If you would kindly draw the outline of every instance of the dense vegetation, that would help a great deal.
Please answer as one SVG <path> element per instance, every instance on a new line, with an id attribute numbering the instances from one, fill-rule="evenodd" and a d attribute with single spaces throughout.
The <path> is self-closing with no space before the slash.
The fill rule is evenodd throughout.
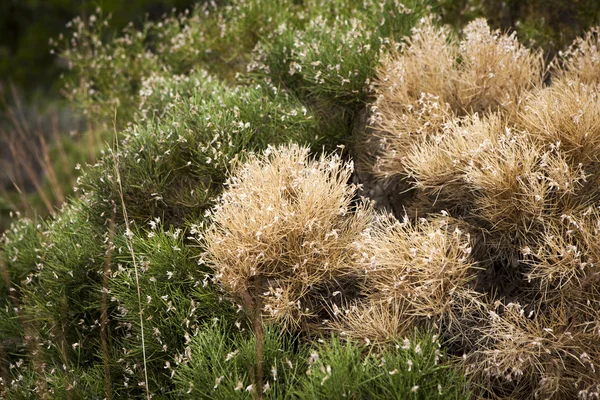
<path id="1" fill-rule="evenodd" d="M 598 34 L 593 28 L 548 65 L 543 51 L 524 44 L 516 34 L 493 30 L 484 19 L 476 19 L 459 30 L 443 24 L 457 10 L 434 2 L 383 0 L 377 2 L 265 0 L 246 0 L 224 5 L 210 3 L 110 36 L 101 14 L 73 20 L 71 36 L 53 43 L 73 69 L 64 82 L 67 96 L 109 143 L 96 160 L 83 166 L 73 196 L 50 218 L 17 217 L 0 241 L 0 395 L 4 398 L 266 398 L 335 399 L 598 398 L 600 377 L 594 362 L 600 358 L 600 311 L 598 230 L 600 114 Z"/>

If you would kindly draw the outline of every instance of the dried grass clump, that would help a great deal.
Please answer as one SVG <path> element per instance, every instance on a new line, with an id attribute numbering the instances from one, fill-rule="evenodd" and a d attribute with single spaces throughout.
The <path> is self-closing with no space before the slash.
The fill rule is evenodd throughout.
<path id="1" fill-rule="evenodd" d="M 356 254 L 360 247 L 359 243 L 373 216 L 373 211 L 366 202 L 352 202 L 358 187 L 346 184 L 352 172 L 352 164 L 343 164 L 338 155 L 324 156 L 316 160 L 310 160 L 308 148 L 291 145 L 285 147 L 269 149 L 264 156 L 255 156 L 241 166 L 227 184 L 227 188 L 212 213 L 213 224 L 204 237 L 208 258 L 216 270 L 216 277 L 227 290 L 247 303 L 261 304 L 263 316 L 276 321 L 288 328 L 303 327 L 315 316 L 323 316 L 326 311 L 326 304 L 340 294 L 350 296 L 355 275 L 359 269 L 359 262 Z"/>
<path id="2" fill-rule="evenodd" d="M 584 37 L 577 38 L 569 48 L 564 53 L 560 54 L 559 67 L 554 71 L 556 76 L 560 79 L 561 78 L 573 79 L 586 84 L 596 84 L 600 83 L 600 35 L 599 37 L 600 27 L 594 27 L 587 32 Z"/>
<path id="3" fill-rule="evenodd" d="M 412 143 L 416 137 L 428 136 L 438 131 L 452 114 L 453 83 L 456 79 L 456 72 L 453 67 L 457 56 L 457 47 L 448 28 L 435 26 L 431 19 L 425 19 L 414 29 L 411 37 L 406 39 L 399 51 L 383 59 L 376 83 L 379 95 L 374 107 L 375 113 L 373 117 L 374 125 L 379 133 L 376 138 L 380 140 L 381 155 L 374 167 L 376 175 L 385 178 L 395 175 L 401 170 L 402 160 L 406 147 Z"/>
<path id="4" fill-rule="evenodd" d="M 459 80 L 456 84 L 459 108 L 469 113 L 478 112 L 485 113 L 498 111 L 510 117 L 519 109 L 521 95 L 541 84 L 543 61 L 541 52 L 533 51 L 519 43 L 515 32 L 508 34 L 502 34 L 499 30 L 492 31 L 484 19 L 477 19 L 466 26 L 463 32 L 464 38 L 460 44 L 459 51 L 460 63 L 457 67 L 459 74 Z"/>
<path id="5" fill-rule="evenodd" d="M 587 84 L 581 81 L 566 79 L 555 80 L 552 85 L 530 97 L 526 102 L 524 110 L 518 120 L 518 124 L 537 140 L 543 144 L 551 144 L 559 147 L 569 158 L 574 165 L 581 163 L 587 169 L 593 165 L 597 165 L 600 160 L 600 97 L 597 84 Z"/>
<path id="6" fill-rule="evenodd" d="M 367 273 L 364 291 L 369 301 L 347 310 L 336 325 L 347 336 L 383 342 L 405 335 L 416 326 L 431 328 L 443 326 L 449 330 L 451 325 L 462 325 L 464 315 L 454 306 L 468 298 L 477 303 L 479 295 L 469 289 L 477 267 L 470 257 L 472 249 L 470 235 L 461 222 L 442 216 L 413 223 L 408 220 L 401 222 L 390 216 L 380 216 L 370 232 L 366 244 L 369 249 L 369 257 L 363 257 L 364 267 Z"/>
<path id="7" fill-rule="evenodd" d="M 386 227 L 380 238 L 377 227 L 368 235 L 372 256 L 367 276 L 368 301 L 346 314 L 346 335 L 389 339 L 391 331 L 402 332 L 425 323 L 438 329 L 448 350 L 460 358 L 480 387 L 478 394 L 487 398 L 507 398 L 597 399 L 600 395 L 600 371 L 596 365 L 600 357 L 600 226 L 600 100 L 594 68 L 597 58 L 597 29 L 573 45 L 570 63 L 559 69 L 549 87 L 536 87 L 542 70 L 537 55 L 519 50 L 504 59 L 498 53 L 486 54 L 486 47 L 501 42 L 509 49 L 514 38 L 495 36 L 478 20 L 465 29 L 465 39 L 456 52 L 462 61 L 456 68 L 465 79 L 454 81 L 455 97 L 443 95 L 456 103 L 447 103 L 445 121 L 424 124 L 409 137 L 402 119 L 410 111 L 400 106 L 380 107 L 387 94 L 383 89 L 391 80 L 385 69 L 380 82 L 379 113 L 390 113 L 377 116 L 385 149 L 395 150 L 382 156 L 388 173 L 403 177 L 414 194 L 405 208 L 413 221 Z M 539 71 L 509 88 L 485 79 L 484 63 L 500 63 L 502 72 L 528 58 Z M 405 49 L 394 65 L 406 63 L 411 53 Z M 456 226 L 469 237 L 465 242 L 456 236 Z M 487 89 L 471 97 L 464 94 L 479 88 Z M 441 220 L 453 229 L 440 229 Z M 470 62 L 466 54 L 483 63 Z M 508 74 L 524 73 L 523 67 Z M 443 279 L 435 272 L 444 270 Z"/>
<path id="8" fill-rule="evenodd" d="M 513 259 L 523 246 L 530 243 L 530 238 L 542 231 L 547 217 L 556 218 L 570 207 L 579 188 L 583 185 L 586 177 L 581 168 L 571 166 L 566 155 L 555 148 L 546 148 L 527 133 L 512 129 L 497 115 L 491 115 L 485 118 L 473 117 L 453 121 L 446 126 L 442 135 L 434 139 L 420 141 L 407 150 L 405 167 L 413 181 L 418 192 L 409 208 L 415 214 L 426 214 L 444 209 L 486 232 L 486 245 L 490 250 L 483 258 Z"/>
<path id="9" fill-rule="evenodd" d="M 534 52 L 522 46 L 513 34 L 503 34 L 498 31 L 492 31 L 484 20 L 478 19 L 469 24 L 464 31 L 464 37 L 458 44 L 452 37 L 447 29 L 436 27 L 431 19 L 426 19 L 414 30 L 413 35 L 405 41 L 400 50 L 383 61 L 377 82 L 378 98 L 374 107 L 373 127 L 381 148 L 377 160 L 372 168 L 375 175 L 381 178 L 406 177 L 404 163 L 407 149 L 416 141 L 441 135 L 445 125 L 454 118 L 477 112 L 485 114 L 497 112 L 507 119 L 513 117 L 519 109 L 521 96 L 541 83 L 543 64 L 540 52 Z"/>
<path id="10" fill-rule="evenodd" d="M 424 210 L 428 212 L 445 210 L 454 215 L 464 215 L 474 197 L 474 192 L 465 189 L 466 177 L 466 170 L 477 165 L 473 162 L 497 142 L 498 138 L 506 126 L 496 114 L 485 118 L 474 117 L 462 118 L 456 118 L 445 124 L 442 131 L 435 137 L 420 139 L 407 149 L 404 161 L 404 168 L 414 188 L 418 189 L 416 198 L 410 208 L 413 214 Z"/>
<path id="11" fill-rule="evenodd" d="M 559 399 L 589 399 L 598 398 L 599 381 L 600 375 L 595 366 L 600 357 L 600 341 L 597 330 L 597 322 L 588 326 L 578 325 L 568 307 L 547 306 L 536 309 L 527 308 L 517 303 L 509 303 L 500 310 L 490 311 L 489 324 L 480 330 L 480 350 L 471 353 L 465 358 L 472 373 L 483 375 L 487 391 L 491 389 L 498 398 L 523 399 L 536 398 Z M 597 305 L 595 310 L 591 314 L 598 318 Z"/>

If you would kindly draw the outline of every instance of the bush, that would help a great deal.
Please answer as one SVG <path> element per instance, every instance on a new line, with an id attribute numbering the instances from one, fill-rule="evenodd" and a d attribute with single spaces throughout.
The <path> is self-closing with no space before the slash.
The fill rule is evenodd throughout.
<path id="1" fill-rule="evenodd" d="M 357 188 L 346 184 L 352 172 L 352 166 L 341 164 L 339 156 L 323 157 L 315 161 L 308 160 L 308 148 L 292 146 L 275 149 L 269 148 L 263 158 L 253 158 L 239 167 L 237 172 L 227 183 L 227 190 L 220 198 L 211 216 L 212 224 L 203 238 L 207 251 L 207 259 L 213 267 L 218 281 L 229 291 L 240 299 L 243 306 L 250 312 L 259 312 L 289 328 L 303 326 L 310 322 L 317 324 L 326 316 L 326 299 L 351 293 L 358 271 L 356 251 L 360 251 L 360 240 L 372 217 L 372 208 L 361 202 L 352 204 Z"/>
<path id="2" fill-rule="evenodd" d="M 588 398 L 598 391 L 598 376 L 592 361 L 600 348 L 589 327 L 595 326 L 597 297 L 595 261 L 598 250 L 592 238 L 597 232 L 597 193 L 596 124 L 598 99 L 593 71 L 595 36 L 590 34 L 575 42 L 565 64 L 554 70 L 550 86 L 531 85 L 540 70 L 521 66 L 525 79 L 515 87 L 513 103 L 519 111 L 511 112 L 502 107 L 484 108 L 485 115 L 477 115 L 478 108 L 454 110 L 450 103 L 439 108 L 450 111 L 441 115 L 420 113 L 410 96 L 393 96 L 408 90 L 410 83 L 423 81 L 422 74 L 413 72 L 393 86 L 385 76 L 381 78 L 380 99 L 387 107 L 378 107 L 378 125 L 389 127 L 383 138 L 398 149 L 397 153 L 384 152 L 390 173 L 403 178 L 413 194 L 404 205 L 410 212 L 407 219 L 427 216 L 429 224 L 450 219 L 459 230 L 451 229 L 434 234 L 408 247 L 410 271 L 393 286 L 402 297 L 411 299 L 407 306 L 393 297 L 386 308 L 377 305 L 377 291 L 371 295 L 361 316 L 350 318 L 345 327 L 349 335 L 361 335 L 364 320 L 374 319 L 382 328 L 370 335 L 391 335 L 385 330 L 402 331 L 405 325 L 391 322 L 394 318 L 427 316 L 426 325 L 440 327 L 448 349 L 463 357 L 469 373 L 484 384 L 492 395 L 502 397 Z M 373 265 L 387 266 L 386 246 L 378 245 L 373 256 Z M 420 259 L 435 271 L 445 271 L 440 281 L 430 272 L 420 281 Z M 406 131 L 401 118 L 421 119 L 422 131 Z M 421 315 L 423 300 L 435 299 L 436 287 L 449 291 L 432 302 L 433 309 Z M 453 243 L 449 249 L 445 246 L 460 231 L 470 233 L 470 244 Z M 495 86 L 482 85 L 482 98 L 494 99 Z M 383 274 L 385 280 L 371 286 L 380 290 L 388 288 L 387 279 L 395 275 Z M 395 65 L 404 65 L 412 52 L 408 48 Z M 403 242 L 410 244 L 414 234 L 400 231 Z M 430 243 L 434 247 L 419 258 L 422 248 Z M 420 285 L 414 286 L 414 281 L 427 283 L 426 290 Z M 415 90 L 428 89 L 427 81 Z M 503 87 L 500 93 L 511 93 Z"/>
<path id="3" fill-rule="evenodd" d="M 343 343 L 333 337 L 330 342 L 316 348 L 309 360 L 310 365 L 307 372 L 307 377 L 303 383 L 300 398 L 330 398 L 335 399 L 358 398 L 403 399 L 409 398 L 426 399 L 440 398 L 449 399 L 468 399 L 470 394 L 465 390 L 465 377 L 453 372 L 441 362 L 444 357 L 440 350 L 435 336 L 427 335 L 416 335 L 402 340 L 395 340 L 392 346 L 382 350 L 370 349 L 352 342 Z"/>
<path id="4" fill-rule="evenodd" d="M 546 72 L 540 52 L 523 47 L 514 35 L 492 30 L 483 20 L 474 20 L 457 36 L 426 13 L 428 4 L 405 7 L 394 1 L 361 4 L 254 0 L 223 6 L 206 5 L 137 30 L 130 26 L 119 38 L 105 39 L 99 20 L 75 21 L 77 37 L 66 52 L 80 78 L 72 88 L 73 99 L 120 135 L 78 181 L 77 194 L 58 214 L 38 223 L 22 220 L 2 238 L 0 300 L 1 310 L 2 397 L 21 398 L 34 391 L 42 398 L 98 397 L 289 398 L 432 398 L 500 397 L 589 398 L 597 393 L 598 325 L 598 201 L 596 30 L 579 40 Z M 395 215 L 379 215 L 370 201 L 360 198 L 360 182 L 375 186 L 394 203 Z M 349 158 L 372 161 L 371 172 L 385 184 L 355 173 Z M 400 197 L 391 188 L 407 189 Z M 369 115 L 373 125 L 362 126 Z"/>
<path id="5" fill-rule="evenodd" d="M 387 179 L 397 179 L 406 177 L 403 167 L 406 153 L 415 142 L 440 136 L 443 126 L 455 118 L 474 113 L 484 114 L 499 113 L 509 119 L 517 115 L 521 106 L 521 96 L 541 83 L 543 67 L 540 53 L 531 51 L 519 44 L 515 36 L 492 31 L 483 20 L 475 20 L 464 29 L 464 38 L 458 44 L 447 28 L 437 28 L 430 19 L 423 21 L 414 31 L 400 52 L 394 53 L 383 62 L 376 85 L 378 86 L 378 98 L 374 105 L 373 127 L 376 131 L 379 155 L 371 168 L 377 176 Z"/>

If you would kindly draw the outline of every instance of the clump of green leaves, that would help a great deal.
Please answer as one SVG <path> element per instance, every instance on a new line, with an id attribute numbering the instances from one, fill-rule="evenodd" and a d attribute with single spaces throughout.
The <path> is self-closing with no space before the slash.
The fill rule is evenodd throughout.
<path id="1" fill-rule="evenodd" d="M 210 79 L 203 71 L 189 76 L 171 78 L 166 82 L 159 78 L 146 82 L 146 96 L 139 123 L 127 131 L 119 149 L 110 152 L 82 179 L 82 190 L 92 192 L 100 207 L 108 213 L 112 203 L 119 204 L 121 195 L 128 206 L 129 216 L 143 223 L 158 216 L 168 223 L 180 224 L 186 219 L 202 218 L 203 213 L 210 205 L 213 197 L 219 192 L 234 159 L 243 159 L 248 152 L 266 148 L 268 144 L 292 142 L 313 143 L 320 132 L 314 114 L 290 94 L 274 93 L 261 86 L 254 88 L 228 88 L 224 83 Z M 117 168 L 122 178 L 120 184 L 116 179 Z M 170 96 L 168 102 L 163 99 L 164 93 Z"/>
<path id="2" fill-rule="evenodd" d="M 358 399 L 362 398 L 397 399 L 416 398 L 469 399 L 466 380 L 459 370 L 450 368 L 435 336 L 428 334 L 420 334 L 404 339 L 397 339 L 389 347 L 376 347 L 351 341 L 343 342 L 334 337 L 319 340 L 319 344 L 309 345 L 300 338 L 283 334 L 270 325 L 265 334 L 264 399 L 319 399 L 324 398 L 341 399 L 345 398 Z M 240 331 L 221 322 L 216 322 L 209 325 L 189 343 L 190 350 L 176 370 L 175 377 L 178 394 L 186 398 L 217 399 L 252 399 L 255 392 L 249 370 L 255 362 L 255 340 L 245 331 Z"/>
<path id="3" fill-rule="evenodd" d="M 308 370 L 298 393 L 300 398 L 330 398 L 334 399 L 351 398 L 404 399 L 412 398 L 425 399 L 469 399 L 465 377 L 457 370 L 452 370 L 443 362 L 444 358 L 435 336 L 425 335 L 416 335 L 410 339 L 394 340 L 389 347 L 379 348 L 366 346 L 350 341 L 344 343 L 334 337 L 329 341 L 311 350 Z"/>

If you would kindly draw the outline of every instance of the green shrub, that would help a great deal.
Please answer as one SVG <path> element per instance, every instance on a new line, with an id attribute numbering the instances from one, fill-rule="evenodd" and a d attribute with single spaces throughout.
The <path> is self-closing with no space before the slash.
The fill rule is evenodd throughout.
<path id="1" fill-rule="evenodd" d="M 444 357 L 440 351 L 440 346 L 435 337 L 428 335 L 415 335 L 410 339 L 396 340 L 388 347 L 381 349 L 367 347 L 350 341 L 343 343 L 334 337 L 330 341 L 316 347 L 310 356 L 308 371 L 297 394 L 298 398 L 313 399 L 329 398 L 334 399 L 362 399 L 366 398 L 389 399 L 466 399 L 470 397 L 466 389 L 466 379 L 458 371 L 454 371 L 442 362 Z"/>
<path id="2" fill-rule="evenodd" d="M 177 394 L 185 398 L 198 399 L 251 399 L 256 390 L 253 386 L 254 379 L 251 375 L 252 366 L 256 364 L 256 342 L 246 329 L 241 331 L 234 326 L 230 326 L 219 320 L 207 325 L 188 344 L 189 350 L 182 362 L 175 370 L 174 378 L 177 385 Z M 298 339 L 282 333 L 273 327 L 267 327 L 264 338 L 264 399 L 285 399 L 292 398 L 293 389 L 303 377 L 306 367 L 307 353 L 305 347 Z"/>
<path id="3" fill-rule="evenodd" d="M 92 193 L 100 208 L 108 212 L 113 202 L 118 205 L 122 194 L 132 219 L 144 222 L 156 217 L 162 218 L 166 223 L 179 225 L 186 219 L 200 219 L 215 195 L 219 193 L 234 159 L 243 159 L 246 153 L 266 148 L 267 144 L 285 143 L 291 141 L 303 143 L 319 143 L 315 138 L 319 133 L 317 122 L 311 112 L 295 98 L 285 93 L 272 94 L 263 87 L 249 88 L 229 88 L 223 83 L 206 78 L 204 72 L 187 77 L 169 79 L 171 86 L 167 89 L 172 97 L 169 103 L 160 100 L 160 89 L 146 100 L 144 112 L 148 116 L 128 130 L 118 150 L 109 152 L 82 180 L 82 191 Z M 155 107 L 160 107 L 162 115 L 152 117 Z M 121 183 L 117 183 L 116 168 L 120 171 Z"/>

